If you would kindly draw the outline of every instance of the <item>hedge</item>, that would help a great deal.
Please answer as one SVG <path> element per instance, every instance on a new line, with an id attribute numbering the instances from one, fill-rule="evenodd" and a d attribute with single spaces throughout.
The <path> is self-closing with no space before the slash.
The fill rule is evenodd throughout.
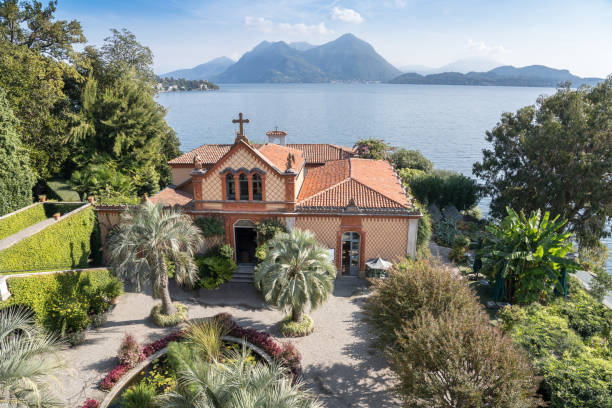
<path id="1" fill-rule="evenodd" d="M 68 298 L 74 294 L 81 292 L 84 286 L 88 286 L 93 289 L 103 288 L 111 282 L 117 279 L 113 275 L 108 269 L 95 269 L 92 270 L 50 274 L 32 275 L 24 277 L 17 277 L 9 278 L 7 283 L 12 296 L 4 302 L 0 302 L 0 309 L 15 305 L 23 305 L 29 307 L 33 312 L 38 323 L 42 325 L 45 321 L 50 310 L 48 306 L 54 300 L 62 298 Z"/>
<path id="2" fill-rule="evenodd" d="M 0 220 L 0 239 L 3 239 L 11 235 L 16 233 L 25 228 L 45 220 L 47 217 L 44 206 L 41 202 L 31 207 L 16 214 L 12 215 Z"/>
<path id="3" fill-rule="evenodd" d="M 79 195 L 76 191 L 72 190 L 71 186 L 64 180 L 60 179 L 53 179 L 46 182 L 49 193 L 50 198 L 58 199 L 62 201 L 80 201 Z"/>
<path id="4" fill-rule="evenodd" d="M 95 215 L 93 209 L 89 207 L 82 210 L 51 225 L 45 229 L 19 242 L 12 246 L 0 251 L 0 274 L 18 271 L 60 269 L 72 269 L 88 266 L 88 259 L 92 250 L 90 241 L 99 242 L 96 237 L 99 232 Z M 99 251 L 99 248 L 94 248 L 94 251 Z"/>

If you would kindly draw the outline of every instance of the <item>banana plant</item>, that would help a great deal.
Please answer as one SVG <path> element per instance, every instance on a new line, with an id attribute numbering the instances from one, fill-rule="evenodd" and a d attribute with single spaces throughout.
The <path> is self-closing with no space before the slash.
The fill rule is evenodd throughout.
<path id="1" fill-rule="evenodd" d="M 576 269 L 578 264 L 564 257 L 572 250 L 571 234 L 563 231 L 567 221 L 557 216 L 551 219 L 549 211 L 542 214 L 540 210 L 534 211 L 527 217 L 523 211 L 517 213 L 512 208 L 506 207 L 507 215 L 501 222 L 493 223 L 486 227 L 487 232 L 480 255 L 482 262 L 482 272 L 490 279 L 495 281 L 495 300 L 505 300 L 515 303 L 527 304 L 536 301 L 545 302 L 560 285 L 560 279 L 563 273 Z"/>

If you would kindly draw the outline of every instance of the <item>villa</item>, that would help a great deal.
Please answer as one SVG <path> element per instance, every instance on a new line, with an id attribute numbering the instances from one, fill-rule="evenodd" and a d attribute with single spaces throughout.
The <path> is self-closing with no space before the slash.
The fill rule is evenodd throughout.
<path id="1" fill-rule="evenodd" d="M 256 235 L 256 223 L 266 219 L 277 219 L 284 223 L 288 229 L 297 228 L 310 230 L 315 233 L 317 240 L 328 248 L 340 275 L 364 275 L 366 260 L 379 257 L 392 261 L 415 254 L 418 222 L 421 214 L 407 194 L 391 164 L 386 161 L 357 158 L 352 148 L 326 144 L 286 144 L 286 132 L 276 130 L 267 132 L 268 144 L 251 144 L 244 132 L 244 124 L 249 122 L 241 116 L 232 122 L 241 125 L 233 144 L 206 144 L 170 161 L 173 184 L 151 197 L 151 201 L 179 208 L 193 217 L 214 216 L 222 218 L 225 226 L 225 241 L 234 248 L 237 264 L 255 263 Z M 109 222 L 102 221 L 103 231 L 118 222 L 118 217 L 110 214 L 118 209 L 98 208 L 99 219 L 104 220 L 105 213 Z"/>

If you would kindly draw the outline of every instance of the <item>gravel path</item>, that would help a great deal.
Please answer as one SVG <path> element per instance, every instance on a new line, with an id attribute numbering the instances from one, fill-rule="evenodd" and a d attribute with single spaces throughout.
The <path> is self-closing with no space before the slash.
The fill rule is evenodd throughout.
<path id="1" fill-rule="evenodd" d="M 395 407 L 399 405 L 388 389 L 393 383 L 384 359 L 376 349 L 371 348 L 372 337 L 362 319 L 361 307 L 367 292 L 362 281 L 356 278 L 342 278 L 337 280 L 333 296 L 320 308 L 310 313 L 316 324 L 315 332 L 309 336 L 292 340 L 303 355 L 304 381 L 329 408 L 358 407 Z M 116 363 L 116 351 L 125 333 L 132 333 L 140 342 L 150 342 L 171 331 L 155 327 L 148 315 L 156 301 L 149 294 L 128 292 L 121 296 L 118 304 L 109 317 L 109 321 L 100 329 L 88 331 L 85 344 L 62 351 L 68 367 L 58 378 L 64 388 L 57 392 L 63 396 L 70 407 L 77 407 L 88 398 L 103 399 L 105 394 L 97 389 L 102 378 Z M 240 324 L 268 331 L 283 341 L 275 326 L 284 313 L 266 307 L 262 297 L 250 284 L 227 284 L 215 291 L 186 291 L 173 287 L 171 291 L 173 298 L 188 305 L 190 318 L 211 316 L 221 312 L 230 312 Z"/>

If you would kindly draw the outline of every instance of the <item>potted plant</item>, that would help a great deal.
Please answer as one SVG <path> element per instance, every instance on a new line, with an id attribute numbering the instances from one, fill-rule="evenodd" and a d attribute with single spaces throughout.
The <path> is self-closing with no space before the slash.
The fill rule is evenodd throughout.
<path id="1" fill-rule="evenodd" d="M 60 219 L 61 213 L 59 212 L 57 212 L 53 214 L 53 217 L 56 221 Z"/>
<path id="2" fill-rule="evenodd" d="M 95 199 L 94 196 L 88 196 L 87 199 L 89 203 L 94 204 Z"/>

